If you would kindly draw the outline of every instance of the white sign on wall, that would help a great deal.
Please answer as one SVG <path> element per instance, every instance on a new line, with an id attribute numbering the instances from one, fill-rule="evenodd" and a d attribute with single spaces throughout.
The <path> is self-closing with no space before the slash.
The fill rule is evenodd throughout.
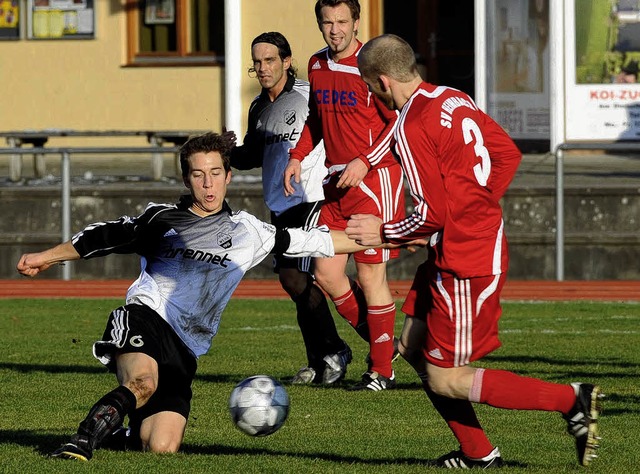
<path id="1" fill-rule="evenodd" d="M 640 140 L 640 87 L 638 83 L 640 68 L 640 5 L 639 1 L 583 0 L 564 0 L 564 24 L 562 30 L 565 42 L 563 71 L 558 71 L 558 78 L 564 77 L 564 123 L 559 125 L 564 128 L 564 142 L 613 141 L 624 140 Z"/>
<path id="2" fill-rule="evenodd" d="M 482 34 L 486 40 L 486 70 L 478 72 L 486 75 L 486 102 L 487 112 L 515 139 L 548 140 L 550 132 L 549 55 L 549 0 L 488 0 L 483 6 L 486 20 Z"/>

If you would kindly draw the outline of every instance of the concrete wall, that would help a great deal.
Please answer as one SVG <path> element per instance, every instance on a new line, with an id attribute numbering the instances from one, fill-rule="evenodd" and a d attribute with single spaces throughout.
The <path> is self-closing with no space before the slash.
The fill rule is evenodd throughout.
<path id="1" fill-rule="evenodd" d="M 605 188 L 570 188 L 566 190 L 566 255 L 565 276 L 566 280 L 640 279 L 640 235 L 638 231 L 640 211 L 640 189 L 629 186 Z M 555 189 L 550 187 L 512 188 L 504 198 L 505 227 L 510 243 L 511 266 L 509 274 L 512 279 L 555 279 Z M 13 268 L 23 252 L 36 251 L 60 242 L 60 189 L 56 186 L 0 187 L 0 200 L 3 204 L 3 215 L 0 221 L 0 278 L 20 278 Z M 173 202 L 184 189 L 181 185 L 151 183 L 144 185 L 74 186 L 72 193 L 72 232 L 96 221 L 114 219 L 122 215 L 136 215 L 142 212 L 148 202 Z M 136 278 L 139 270 L 138 257 L 113 255 L 105 258 L 72 263 L 72 275 L 74 279 Z M 234 184 L 228 196 L 231 207 L 248 210 L 265 220 L 270 219 L 263 203 L 261 184 Z M 423 251 L 416 254 L 403 252 L 401 258 L 389 264 L 389 279 L 411 279 L 416 266 L 425 258 Z M 254 278 L 273 278 L 270 259 L 266 259 L 260 266 L 247 275 Z M 60 278 L 61 269 L 53 269 L 42 276 L 46 278 Z"/>

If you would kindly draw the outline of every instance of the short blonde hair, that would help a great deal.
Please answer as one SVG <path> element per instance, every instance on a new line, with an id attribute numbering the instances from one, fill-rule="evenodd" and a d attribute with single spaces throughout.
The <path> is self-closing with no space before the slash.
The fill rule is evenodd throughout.
<path id="1" fill-rule="evenodd" d="M 366 77 L 374 78 L 384 75 L 400 82 L 409 82 L 419 76 L 415 55 L 414 51 L 406 41 L 398 36 L 390 34 L 385 34 L 372 39 L 365 44 L 358 55 L 358 66 L 362 75 Z"/>

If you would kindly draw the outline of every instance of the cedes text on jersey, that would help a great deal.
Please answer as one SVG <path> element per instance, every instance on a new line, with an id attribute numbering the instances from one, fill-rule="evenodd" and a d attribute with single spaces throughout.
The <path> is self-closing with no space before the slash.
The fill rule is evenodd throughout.
<path id="1" fill-rule="evenodd" d="M 317 104 L 339 104 L 344 106 L 355 107 L 357 104 L 357 96 L 355 91 L 336 90 L 322 89 L 316 89 L 314 93 Z"/>

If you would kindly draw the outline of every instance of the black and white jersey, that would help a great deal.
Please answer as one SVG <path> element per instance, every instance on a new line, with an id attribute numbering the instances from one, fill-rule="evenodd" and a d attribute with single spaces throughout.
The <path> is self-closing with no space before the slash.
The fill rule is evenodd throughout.
<path id="1" fill-rule="evenodd" d="M 285 255 L 293 257 L 312 256 L 333 256 L 333 246 L 329 233 L 320 229 L 305 231 L 298 229 L 282 231 L 244 211 L 232 212 L 226 203 L 219 213 L 201 218 L 188 209 L 192 202 L 190 196 L 184 196 L 178 204 L 150 204 L 139 217 L 124 216 L 117 220 L 92 224 L 72 237 L 72 244 L 81 257 L 86 259 L 108 255 L 136 253 L 141 256 L 141 273 L 128 289 L 126 303 L 147 305 L 167 321 L 196 357 L 207 352 L 218 329 L 222 312 L 245 273 L 260 262 L 272 251 L 283 251 Z"/>
<path id="2" fill-rule="evenodd" d="M 283 90 L 272 103 L 267 93 L 264 89 L 261 94 L 255 98 L 250 107 L 248 117 L 248 128 L 242 146 L 236 147 L 232 153 L 232 166 L 238 169 L 250 169 L 262 167 L 262 179 L 265 203 L 269 209 L 277 215 L 303 202 L 314 202 L 324 200 L 322 181 L 326 175 L 324 145 L 322 140 L 302 162 L 300 183 L 291 182 L 295 189 L 295 194 L 285 197 L 283 177 L 289 158 L 288 150 L 297 144 L 308 114 L 309 83 L 290 76 Z"/>

